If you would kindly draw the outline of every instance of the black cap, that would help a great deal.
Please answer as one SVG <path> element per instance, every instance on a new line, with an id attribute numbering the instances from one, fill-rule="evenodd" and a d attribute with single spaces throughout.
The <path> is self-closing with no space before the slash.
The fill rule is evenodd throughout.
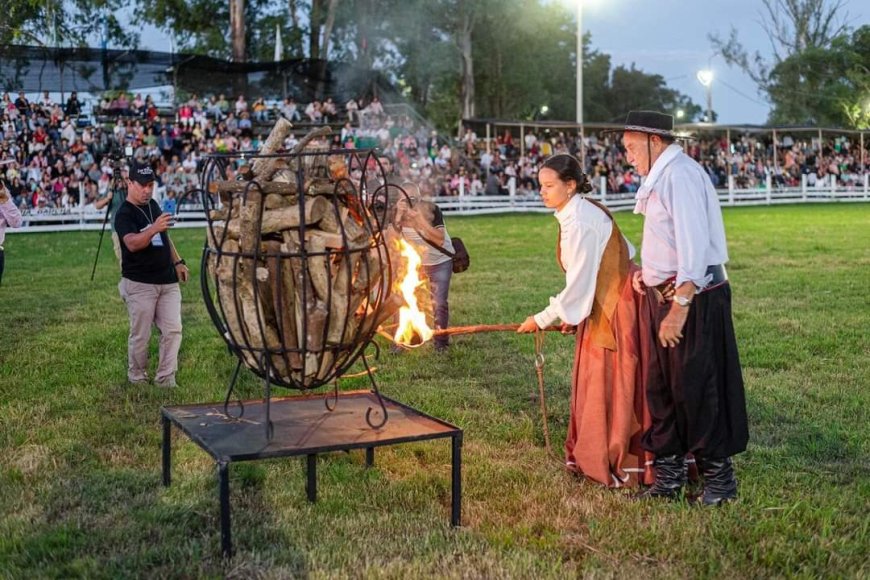
<path id="1" fill-rule="evenodd" d="M 147 163 L 142 163 L 136 160 L 132 160 L 130 163 L 129 176 L 130 179 L 142 185 L 146 185 L 155 181 L 155 176 L 153 168 Z"/>

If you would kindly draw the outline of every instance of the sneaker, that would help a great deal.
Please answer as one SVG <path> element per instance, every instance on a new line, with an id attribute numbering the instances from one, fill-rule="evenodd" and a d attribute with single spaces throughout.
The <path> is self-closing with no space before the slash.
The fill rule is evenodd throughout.
<path id="1" fill-rule="evenodd" d="M 149 382 L 147 378 L 133 380 L 128 378 L 128 384 L 131 386 L 145 386 L 149 385 Z"/>
<path id="2" fill-rule="evenodd" d="M 178 386 L 176 382 L 174 377 L 170 377 L 162 381 L 155 380 L 153 384 L 158 387 L 163 388 L 175 388 Z"/>

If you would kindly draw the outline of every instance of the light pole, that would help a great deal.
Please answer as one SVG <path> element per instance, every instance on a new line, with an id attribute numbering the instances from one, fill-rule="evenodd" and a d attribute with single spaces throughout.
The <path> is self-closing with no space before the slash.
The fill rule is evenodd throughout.
<path id="1" fill-rule="evenodd" d="M 697 72 L 697 80 L 706 88 L 707 110 L 706 116 L 708 123 L 713 123 L 712 110 L 712 85 L 714 74 L 712 70 L 708 69 L 704 69 Z"/>
<path id="2" fill-rule="evenodd" d="M 583 40 L 582 17 L 582 0 L 577 0 L 577 21 L 576 74 L 576 123 L 581 126 L 583 122 Z"/>

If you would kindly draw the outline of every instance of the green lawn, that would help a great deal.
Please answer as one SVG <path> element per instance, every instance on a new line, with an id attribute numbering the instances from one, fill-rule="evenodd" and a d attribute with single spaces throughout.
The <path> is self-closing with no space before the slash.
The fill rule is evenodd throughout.
<path id="1" fill-rule="evenodd" d="M 458 338 L 447 356 L 437 356 L 428 348 L 379 360 L 378 381 L 386 394 L 465 429 L 463 528 L 449 528 L 450 453 L 447 441 L 409 444 L 379 451 L 375 469 L 365 470 L 362 452 L 324 456 L 319 463 L 319 502 L 306 502 L 301 460 L 276 460 L 232 465 L 231 478 L 235 558 L 221 561 L 214 462 L 184 436 L 175 436 L 173 486 L 161 487 L 159 406 L 222 400 L 234 364 L 205 311 L 197 282 L 184 287 L 184 334 L 177 391 L 127 387 L 125 381 L 127 318 L 117 291 L 118 272 L 107 237 L 95 282 L 89 282 L 97 232 L 8 236 L 6 269 L 0 302 L 0 577 L 380 577 L 563 578 L 567 576 L 744 577 L 794 576 L 867 577 L 870 572 L 870 388 L 867 338 L 870 327 L 870 206 L 863 204 L 726 209 L 736 323 L 747 387 L 751 435 L 750 449 L 736 459 L 741 501 L 719 510 L 696 509 L 683 504 L 634 504 L 622 494 L 569 478 L 545 453 L 538 409 L 529 396 L 535 388 L 532 337 L 502 333 Z M 553 258 L 556 221 L 546 214 L 447 219 L 451 233 L 463 236 L 472 254 L 472 269 L 455 277 L 451 297 L 453 324 L 520 322 L 560 288 L 561 274 Z M 565 434 L 572 342 L 551 334 L 544 345 L 551 429 L 557 449 Z M 180 230 L 172 233 L 197 278 L 202 231 Z M 623 212 L 616 217 L 631 241 L 639 243 L 641 220 Z M 260 384 L 244 372 L 240 391 L 248 398 L 260 396 Z M 343 388 L 366 388 L 364 379 L 350 379 Z"/>

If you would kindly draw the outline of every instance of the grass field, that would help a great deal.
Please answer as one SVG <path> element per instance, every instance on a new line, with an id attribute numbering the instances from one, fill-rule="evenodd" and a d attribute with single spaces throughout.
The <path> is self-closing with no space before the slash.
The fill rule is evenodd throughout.
<path id="1" fill-rule="evenodd" d="M 234 364 L 204 310 L 198 282 L 184 287 L 184 336 L 176 391 L 125 385 L 127 314 L 117 292 L 118 273 L 110 243 L 104 245 L 95 283 L 89 281 L 97 232 L 8 236 L 6 269 L 0 301 L 0 577 L 216 577 L 561 578 L 574 576 L 713 577 L 867 577 L 870 573 L 870 344 L 870 205 L 813 205 L 726 210 L 736 324 L 747 388 L 751 435 L 750 450 L 735 459 L 742 499 L 720 510 L 705 510 L 679 504 L 636 505 L 617 492 L 573 480 L 545 455 L 539 413 L 529 396 L 535 387 L 532 337 L 504 333 L 458 338 L 445 357 L 426 348 L 379 361 L 378 380 L 385 394 L 464 428 L 463 528 L 449 528 L 450 449 L 444 440 L 381 449 L 375 469 L 365 470 L 362 452 L 330 455 L 319 460 L 319 503 L 305 501 L 303 464 L 297 459 L 233 464 L 231 474 L 235 558 L 221 560 L 215 473 L 212 460 L 185 437 L 175 436 L 173 486 L 160 486 L 160 405 L 222 400 Z M 452 324 L 520 322 L 562 286 L 553 254 L 556 223 L 549 215 L 449 218 L 450 233 L 461 235 L 472 252 L 472 269 L 455 277 L 451 295 Z M 557 448 L 565 435 L 572 341 L 552 334 L 545 343 L 550 426 Z M 181 229 L 172 233 L 197 278 L 203 232 Z M 624 212 L 616 217 L 631 241 L 639 242 L 641 221 Z M 241 380 L 242 396 L 258 398 L 262 388 L 249 372 Z M 364 379 L 351 379 L 343 388 L 366 388 Z"/>

